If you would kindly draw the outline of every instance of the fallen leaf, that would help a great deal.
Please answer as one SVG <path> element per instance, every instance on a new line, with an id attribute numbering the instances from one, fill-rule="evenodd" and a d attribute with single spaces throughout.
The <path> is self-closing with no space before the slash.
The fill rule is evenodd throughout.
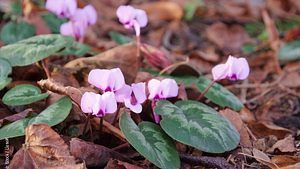
<path id="1" fill-rule="evenodd" d="M 274 163 L 279 167 L 282 169 L 295 169 L 300 167 L 300 157 L 298 156 L 281 155 L 277 155 L 279 156 L 275 156 L 270 160 Z"/>
<path id="2" fill-rule="evenodd" d="M 0 119 L 0 127 L 1 127 L 7 123 L 16 121 L 22 119 L 26 117 L 31 113 L 34 111 L 30 108 L 28 109 L 27 109 L 23 111 L 13 115 L 5 117 L 6 118 Z"/>
<path id="3" fill-rule="evenodd" d="M 259 150 L 255 149 L 253 149 L 253 157 L 258 161 L 272 168 L 272 169 L 274 168 L 278 169 L 279 168 L 275 165 L 277 164 L 274 164 L 268 156 L 269 155 L 267 155 L 263 152 Z"/>
<path id="4" fill-rule="evenodd" d="M 53 130 L 48 125 L 42 124 L 33 125 L 29 125 L 25 130 L 25 143 L 23 144 L 23 148 L 18 151 L 14 156 L 8 168 L 16 169 L 21 168 L 51 168 L 64 169 L 62 168 L 69 169 L 84 169 L 86 168 L 84 163 L 76 164 L 75 158 L 71 155 L 68 147 L 65 143 L 63 139 Z"/>
<path id="5" fill-rule="evenodd" d="M 219 23 L 215 23 L 207 28 L 206 32 L 207 34 L 207 38 L 214 43 L 220 48 L 231 53 L 235 53 L 239 52 L 242 46 L 246 43 L 251 43 L 252 41 L 248 34 L 247 33 L 240 25 L 236 25 L 228 26 L 221 22 L 217 22 Z"/>
<path id="6" fill-rule="evenodd" d="M 220 111 L 221 115 L 222 115 L 226 118 L 233 124 L 240 134 L 240 144 L 244 147 L 252 147 L 252 143 L 250 139 L 250 137 L 248 133 L 247 129 L 240 116 L 239 113 L 236 112 L 232 110 L 227 108 L 228 109 L 222 110 Z"/>
<path id="7" fill-rule="evenodd" d="M 111 49 L 92 57 L 84 58 L 79 58 L 71 61 L 64 66 L 67 68 L 74 69 L 75 71 L 80 72 L 87 69 L 89 70 L 97 68 L 102 69 L 108 69 L 115 68 L 119 67 L 122 71 L 125 77 L 127 83 L 129 83 L 133 82 L 136 76 L 141 64 L 140 57 L 137 56 L 137 49 L 135 44 L 134 43 L 130 43 L 128 44 L 122 45 Z"/>
<path id="8" fill-rule="evenodd" d="M 290 135 L 285 138 L 281 140 L 280 140 L 273 145 L 272 148 L 266 151 L 272 153 L 276 151 L 277 150 L 278 150 L 283 153 L 294 152 L 296 151 L 295 144 L 295 140 L 293 136 L 291 135 Z"/>
<path id="9" fill-rule="evenodd" d="M 254 116 L 253 112 L 252 112 L 248 109 L 245 107 L 243 107 L 240 111 L 239 113 L 240 117 L 241 118 L 243 122 L 248 123 L 255 122 L 256 120 Z"/>
<path id="10" fill-rule="evenodd" d="M 296 80 L 296 79 L 300 79 L 300 72 L 298 71 L 293 71 L 295 72 L 291 72 L 287 74 L 283 78 L 280 82 L 280 84 L 281 84 L 287 87 L 292 87 L 297 88 L 295 87 L 300 87 L 300 80 Z"/>
<path id="11" fill-rule="evenodd" d="M 94 143 L 84 141 L 77 138 L 72 138 L 70 142 L 70 149 L 71 153 L 73 156 L 82 160 L 86 162 L 87 167 L 102 167 L 106 165 L 107 163 L 111 158 L 116 159 L 123 160 L 121 161 L 131 162 L 131 160 L 118 153 L 103 146 L 94 144 Z"/>
<path id="12" fill-rule="evenodd" d="M 108 163 L 104 169 L 142 169 L 142 168 L 135 165 L 130 164 L 125 162 L 113 159 L 110 159 Z"/>
<path id="13" fill-rule="evenodd" d="M 162 21 L 179 20 L 183 17 L 183 11 L 182 7 L 177 4 L 177 3 L 169 1 L 161 1 L 159 2 L 155 2 L 143 3 L 143 4 L 138 6 L 138 8 L 140 8 L 146 11 L 147 14 L 151 23 L 154 22 Z"/>
<path id="14" fill-rule="evenodd" d="M 255 136 L 259 137 L 257 138 L 262 138 L 270 135 L 274 135 L 279 139 L 283 139 L 287 134 L 291 134 L 292 132 L 292 131 L 282 127 L 280 127 L 270 123 L 269 124 L 265 122 L 255 122 L 253 123 L 249 123 L 248 125 L 251 130 Z"/>

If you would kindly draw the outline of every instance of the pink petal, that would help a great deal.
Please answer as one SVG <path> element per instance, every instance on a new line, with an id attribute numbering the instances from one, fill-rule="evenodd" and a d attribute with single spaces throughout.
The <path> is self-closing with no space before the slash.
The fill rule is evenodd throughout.
<path id="1" fill-rule="evenodd" d="M 102 108 L 101 103 L 102 105 L 101 95 L 99 94 L 97 94 L 94 101 L 95 103 L 93 106 L 93 115 L 97 116 L 97 117 L 101 116 L 101 117 L 104 115 L 98 113 L 101 113 L 101 106 Z"/>
<path id="2" fill-rule="evenodd" d="M 136 35 L 136 36 L 140 36 L 140 26 L 138 22 L 136 21 L 132 22 L 135 24 L 133 24 Z"/>
<path id="3" fill-rule="evenodd" d="M 67 36 L 71 36 L 75 38 L 75 34 L 73 26 L 73 24 L 70 20 L 69 22 L 65 23 L 60 26 L 60 31 L 61 35 Z"/>
<path id="4" fill-rule="evenodd" d="M 215 66 L 212 69 L 212 73 L 214 81 L 221 80 L 221 79 L 225 79 L 227 77 L 228 71 L 229 68 L 227 64 L 219 64 Z"/>
<path id="5" fill-rule="evenodd" d="M 100 89 L 105 90 L 108 86 L 108 82 L 110 75 L 110 71 L 106 69 L 95 69 L 91 70 L 88 76 L 88 82 L 93 85 Z"/>
<path id="6" fill-rule="evenodd" d="M 67 17 L 72 17 L 70 16 L 74 15 L 75 12 L 77 8 L 77 1 L 75 0 L 64 0 L 65 8 L 66 6 L 65 11 L 66 14 L 64 15 Z"/>
<path id="7" fill-rule="evenodd" d="M 134 105 L 132 104 L 130 99 L 125 99 L 124 104 L 125 102 L 125 106 L 135 113 L 141 113 L 142 111 L 142 105 L 138 103 Z"/>
<path id="8" fill-rule="evenodd" d="M 139 24 L 140 27 L 145 27 L 147 25 L 148 21 L 147 15 L 145 11 L 140 9 L 136 9 L 136 20 Z"/>
<path id="9" fill-rule="evenodd" d="M 97 19 L 97 13 L 95 8 L 91 5 L 88 5 L 84 7 L 83 10 L 86 14 L 87 20 L 89 25 L 92 25 L 96 23 Z"/>
<path id="10" fill-rule="evenodd" d="M 175 80 L 171 79 L 165 79 L 161 81 L 161 97 L 163 98 L 167 98 L 176 97 L 178 94 L 178 86 Z"/>
<path id="11" fill-rule="evenodd" d="M 96 94 L 92 92 L 85 92 L 82 97 L 81 100 L 81 110 L 85 113 L 92 113 L 93 111 L 93 107 L 96 102 L 95 103 L 97 95 L 98 94 Z"/>
<path id="12" fill-rule="evenodd" d="M 64 4 L 62 0 L 47 0 L 46 4 L 45 5 L 46 9 L 54 13 L 59 16 L 60 16 L 61 12 L 62 13 L 64 6 Z"/>
<path id="13" fill-rule="evenodd" d="M 148 99 L 152 100 L 153 99 L 158 95 L 159 95 L 160 90 L 160 86 L 161 82 L 159 80 L 155 79 L 151 79 L 148 83 L 148 87 L 149 93 Z"/>
<path id="14" fill-rule="evenodd" d="M 145 83 L 139 83 L 135 84 L 132 84 L 132 89 L 134 96 L 138 103 L 140 103 L 140 104 L 144 102 L 146 99 Z"/>
<path id="15" fill-rule="evenodd" d="M 250 70 L 249 65 L 246 59 L 244 58 L 240 58 L 236 61 L 237 63 L 235 64 L 240 65 L 238 66 L 242 68 L 241 69 L 238 73 L 237 71 L 237 77 L 239 80 L 243 80 L 247 78 L 249 76 Z"/>
<path id="16" fill-rule="evenodd" d="M 87 27 L 89 25 L 88 18 L 88 17 L 86 13 L 83 9 L 77 9 L 71 19 L 73 22 L 77 22 L 78 23 L 84 27 Z"/>
<path id="17" fill-rule="evenodd" d="M 115 94 L 117 102 L 124 102 L 124 99 L 132 97 L 131 96 L 132 90 L 130 86 L 125 84 L 122 88 L 116 91 Z"/>
<path id="18" fill-rule="evenodd" d="M 125 6 L 121 5 L 123 6 L 119 6 L 116 12 L 117 16 L 118 16 L 119 20 L 122 24 L 126 24 L 124 23 L 129 22 L 133 19 L 134 19 L 135 15 L 135 9 L 131 6 L 127 5 L 129 6 Z"/>
<path id="19" fill-rule="evenodd" d="M 111 114 L 116 112 L 117 110 L 117 104 L 116 100 L 115 95 L 113 92 L 106 92 L 102 95 L 102 99 L 101 97 L 104 107 L 101 107 L 102 110 L 106 113 L 107 113 Z"/>
<path id="20" fill-rule="evenodd" d="M 115 68 L 110 70 L 110 73 L 108 81 L 109 87 L 115 91 L 121 89 L 125 84 L 125 80 L 122 72 L 119 68 Z"/>

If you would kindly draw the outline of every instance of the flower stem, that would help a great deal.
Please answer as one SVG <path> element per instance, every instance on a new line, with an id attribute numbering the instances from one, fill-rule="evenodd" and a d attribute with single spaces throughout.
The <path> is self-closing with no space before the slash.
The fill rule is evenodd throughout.
<path id="1" fill-rule="evenodd" d="M 197 100 L 201 100 L 208 91 L 213 85 L 216 81 L 211 81 L 209 84 L 201 94 L 197 99 Z"/>
<path id="2" fill-rule="evenodd" d="M 48 67 L 48 65 L 46 59 L 43 59 L 41 62 L 42 68 L 43 68 L 48 79 L 51 77 Z"/>
<path id="3" fill-rule="evenodd" d="M 116 113 L 115 114 L 114 119 L 112 123 L 112 125 L 115 125 L 116 121 L 117 122 L 120 111 L 120 109 L 122 105 L 123 104 L 119 103 L 117 109 Z"/>
<path id="4" fill-rule="evenodd" d="M 88 115 L 84 126 L 83 133 L 84 134 L 85 133 L 89 122 L 92 115 L 91 113 L 89 114 Z"/>
<path id="5" fill-rule="evenodd" d="M 100 122 L 99 126 L 100 124 L 99 131 L 99 138 L 102 134 L 103 126 L 103 119 L 104 121 L 103 117 L 100 117 Z"/>
<path id="6" fill-rule="evenodd" d="M 140 57 L 140 47 L 141 45 L 140 36 L 136 36 L 137 52 L 137 57 Z"/>

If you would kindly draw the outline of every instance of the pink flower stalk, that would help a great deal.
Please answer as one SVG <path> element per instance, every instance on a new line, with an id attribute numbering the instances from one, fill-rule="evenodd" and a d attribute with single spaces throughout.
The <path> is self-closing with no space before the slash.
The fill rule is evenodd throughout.
<path id="1" fill-rule="evenodd" d="M 237 58 L 230 55 L 226 63 L 217 65 L 212 69 L 212 73 L 214 81 L 215 81 L 227 78 L 227 79 L 232 80 L 243 80 L 247 78 L 249 74 L 250 70 L 247 60 L 244 58 Z"/>
<path id="2" fill-rule="evenodd" d="M 114 93 L 110 92 L 106 92 L 103 94 L 102 95 L 93 93 L 94 92 L 85 92 L 81 99 L 81 108 L 84 113 L 92 113 L 92 115 L 94 115 L 98 117 L 102 117 L 106 115 L 107 114 L 111 114 L 117 111 L 117 104 Z"/>
<path id="3" fill-rule="evenodd" d="M 62 17 L 66 17 L 68 18 L 72 16 L 75 12 L 77 8 L 77 1 L 75 0 L 47 0 L 46 5 L 46 9 L 56 14 L 57 16 Z"/>
<path id="4" fill-rule="evenodd" d="M 179 89 L 177 84 L 175 80 L 171 79 L 165 79 L 161 81 L 160 81 L 156 79 L 151 79 L 148 83 L 149 96 L 148 99 L 152 100 L 152 108 L 154 109 L 155 106 L 157 101 L 162 100 L 173 97 L 175 97 L 178 95 L 178 91 Z M 153 112 L 155 122 L 158 123 L 160 122 L 160 116 Z"/>
<path id="5" fill-rule="evenodd" d="M 129 5 L 127 6 L 123 6 L 123 5 L 119 7 L 118 8 L 116 12 L 120 22 L 123 24 L 126 29 L 129 29 L 134 28 L 135 32 L 136 32 L 136 36 L 140 36 L 140 28 L 144 27 L 147 25 L 148 21 L 147 15 L 145 11 L 140 9 L 136 9 Z"/>
<path id="6" fill-rule="evenodd" d="M 126 84 L 123 88 L 116 92 L 116 94 L 119 98 L 118 102 L 124 102 L 125 106 L 135 113 L 141 113 L 142 109 L 142 105 L 141 105 L 146 99 L 145 83 L 133 83 L 131 86 L 127 85 Z"/>
<path id="7" fill-rule="evenodd" d="M 95 24 L 97 20 L 97 14 L 95 9 L 92 5 L 88 5 L 81 9 L 77 9 L 71 17 L 71 20 L 68 22 L 61 25 L 60 29 L 60 33 L 63 35 L 67 36 L 71 36 L 78 40 L 82 37 L 83 37 L 88 26 Z"/>

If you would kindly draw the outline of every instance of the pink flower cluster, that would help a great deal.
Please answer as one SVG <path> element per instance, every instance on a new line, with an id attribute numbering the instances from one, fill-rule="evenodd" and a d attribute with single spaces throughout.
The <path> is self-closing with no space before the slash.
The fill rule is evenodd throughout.
<path id="1" fill-rule="evenodd" d="M 97 20 L 97 14 L 95 9 L 92 5 L 88 5 L 83 8 L 77 8 L 77 1 L 75 0 L 47 0 L 46 4 L 46 8 L 50 11 L 56 14 L 57 16 L 70 19 L 69 20 L 69 22 L 62 24 L 60 28 L 60 33 L 63 35 L 67 36 L 71 36 L 78 40 L 79 39 L 84 36 L 85 32 L 88 27 L 89 26 L 95 24 Z"/>
<path id="2" fill-rule="evenodd" d="M 96 87 L 101 90 L 103 94 L 98 94 L 91 92 L 87 92 L 82 96 L 81 103 L 81 108 L 83 112 L 87 113 L 91 113 L 98 117 L 102 117 L 106 114 L 110 114 L 117 111 L 117 103 L 124 103 L 127 108 L 136 113 L 142 113 L 142 103 L 144 103 L 147 98 L 146 93 L 146 83 L 142 82 L 129 85 L 126 84 L 123 74 L 119 68 L 115 68 L 113 69 L 95 69 L 90 72 L 88 76 L 88 82 Z M 172 97 L 176 97 L 178 94 L 178 86 L 174 79 L 165 79 L 161 81 L 153 79 L 148 82 L 148 88 L 149 94 L 148 98 L 154 102 L 164 99 Z"/>

